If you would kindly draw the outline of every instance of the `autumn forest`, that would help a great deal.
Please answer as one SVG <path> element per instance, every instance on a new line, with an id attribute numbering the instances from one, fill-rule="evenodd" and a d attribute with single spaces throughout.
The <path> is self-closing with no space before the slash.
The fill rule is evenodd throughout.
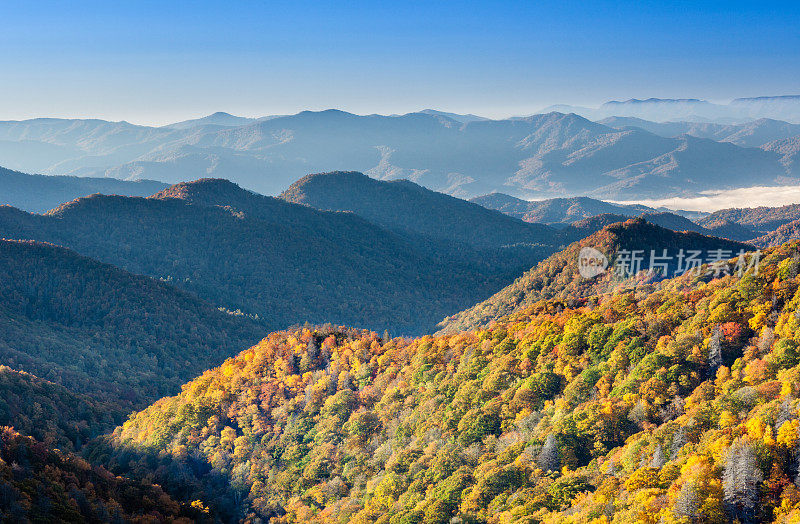
<path id="1" fill-rule="evenodd" d="M 380 181 L 352 171 L 304 176 L 278 197 L 261 196 L 226 180 L 202 179 L 160 189 L 149 197 L 95 194 L 71 200 L 41 214 L 0 206 L 0 404 L 0 520 L 10 522 L 435 523 L 800 523 L 800 243 L 792 233 L 795 206 L 728 211 L 694 222 L 681 215 L 635 208 L 617 216 L 586 200 L 569 204 L 574 221 L 535 222 L 409 183 Z M 552 200 L 548 213 L 556 217 L 564 205 Z"/>

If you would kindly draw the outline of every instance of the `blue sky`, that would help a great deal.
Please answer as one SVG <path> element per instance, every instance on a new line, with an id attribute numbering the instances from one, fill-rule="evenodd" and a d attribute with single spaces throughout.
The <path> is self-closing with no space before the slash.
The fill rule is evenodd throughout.
<path id="1" fill-rule="evenodd" d="M 402 113 L 429 107 L 499 117 L 530 113 L 555 103 L 596 106 L 607 100 L 650 97 L 689 97 L 723 101 L 742 96 L 800 94 L 800 3 L 796 2 L 416 2 L 156 2 L 32 1 L 2 0 L 0 12 L 0 120 L 42 116 L 93 117 L 157 124 L 223 111 L 249 116 L 292 113 L 304 109 L 338 108 L 358 113 Z"/>

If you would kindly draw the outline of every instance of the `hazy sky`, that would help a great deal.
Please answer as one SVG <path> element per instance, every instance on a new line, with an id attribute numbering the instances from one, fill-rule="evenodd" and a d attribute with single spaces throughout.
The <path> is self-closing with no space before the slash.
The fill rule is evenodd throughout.
<path id="1" fill-rule="evenodd" d="M 650 97 L 691 97 L 722 101 L 741 96 L 800 94 L 800 2 L 490 2 L 318 2 L 32 1 L 0 0 L 0 120 L 45 116 L 92 117 L 158 124 L 224 111 L 247 116 L 293 113 L 303 109 L 338 108 L 358 113 L 402 113 L 430 107 L 454 112 L 471 112 L 493 117 L 526 114 L 556 103 L 597 106 L 605 100 Z"/>

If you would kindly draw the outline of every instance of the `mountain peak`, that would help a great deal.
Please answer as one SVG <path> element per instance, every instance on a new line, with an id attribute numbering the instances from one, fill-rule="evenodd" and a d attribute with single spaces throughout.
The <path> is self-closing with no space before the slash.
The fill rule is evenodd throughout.
<path id="1" fill-rule="evenodd" d="M 216 203 L 228 201 L 233 197 L 239 198 L 244 194 L 251 193 L 236 184 L 226 179 L 218 178 L 204 178 L 193 181 L 179 183 L 164 189 L 147 198 L 156 199 L 166 199 L 170 198 L 179 199 L 192 203 L 203 204 L 211 204 L 216 205 Z"/>
<path id="2" fill-rule="evenodd" d="M 670 257 L 667 274 L 676 274 L 675 257 L 678 249 L 707 251 L 715 249 L 725 249 L 734 253 L 741 249 L 752 250 L 752 246 L 739 242 L 707 236 L 696 232 L 676 232 L 651 223 L 639 216 L 622 222 L 613 223 L 583 239 L 576 241 L 532 268 L 513 283 L 486 300 L 466 310 L 445 319 L 439 324 L 442 332 L 447 333 L 475 329 L 501 317 L 507 316 L 543 299 L 559 298 L 577 303 L 594 294 L 600 294 L 627 287 L 641 279 L 650 282 L 659 278 L 655 275 L 646 273 L 634 275 L 632 279 L 617 277 L 615 270 L 607 270 L 593 278 L 587 278 L 580 274 L 578 261 L 583 248 L 590 248 L 606 257 L 609 268 L 614 267 L 616 256 L 626 249 L 631 255 L 636 249 L 648 257 L 651 252 L 660 253 L 666 248 Z M 647 270 L 647 262 L 643 259 L 640 269 Z"/>
<path id="3" fill-rule="evenodd" d="M 433 109 L 424 109 L 418 112 L 424 114 L 448 118 L 461 123 L 466 123 L 482 121 L 486 121 L 490 119 L 473 114 L 461 114 L 441 111 Z"/>
<path id="4" fill-rule="evenodd" d="M 298 203 L 304 203 L 295 199 L 297 198 L 301 199 L 305 197 L 300 192 L 303 188 L 317 184 L 345 183 L 362 182 L 368 182 L 370 177 L 358 171 L 333 171 L 329 172 L 311 173 L 297 180 L 278 197 Z"/>
<path id="5" fill-rule="evenodd" d="M 436 238 L 447 242 L 460 241 L 479 248 L 498 247 L 523 243 L 540 244 L 552 238 L 553 231 L 548 227 L 538 224 L 529 224 L 476 204 L 448 195 L 430 190 L 411 181 L 402 179 L 388 181 L 375 179 L 361 173 L 337 171 L 309 175 L 297 181 L 278 197 L 284 200 L 313 207 L 320 210 L 349 211 L 391 230 L 424 235 L 429 238 Z"/>
<path id="6" fill-rule="evenodd" d="M 177 130 L 186 130 L 202 126 L 235 127 L 251 123 L 256 119 L 245 117 L 239 117 L 223 111 L 219 111 L 200 118 L 187 120 L 166 125 L 164 127 Z"/>

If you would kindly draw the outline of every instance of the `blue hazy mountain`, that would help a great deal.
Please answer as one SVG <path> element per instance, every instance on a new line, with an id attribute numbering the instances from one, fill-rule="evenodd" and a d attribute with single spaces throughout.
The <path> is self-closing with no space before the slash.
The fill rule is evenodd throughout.
<path id="1" fill-rule="evenodd" d="M 187 120 L 163 126 L 172 129 L 189 129 L 197 127 L 206 126 L 235 127 L 247 124 L 257 120 L 254 118 L 240 117 L 224 112 L 217 112 L 201 118 Z"/>
<path id="2" fill-rule="evenodd" d="M 564 104 L 550 106 L 540 111 L 544 113 L 549 111 L 572 112 L 596 120 L 613 116 L 632 117 L 659 122 L 684 121 L 727 124 L 744 122 L 764 118 L 783 120 L 800 124 L 800 95 L 785 95 L 783 96 L 767 96 L 736 99 L 727 104 L 718 104 L 698 99 L 666 99 L 654 98 L 607 102 L 596 108 L 566 105 Z"/>
<path id="3" fill-rule="evenodd" d="M 741 147 L 765 139 L 785 139 L 794 127 L 784 123 L 761 123 L 761 127 L 783 127 L 785 131 L 744 130 L 732 131 L 719 142 L 717 134 L 710 137 L 625 125 L 621 129 L 576 115 L 556 112 L 509 120 L 458 120 L 437 112 L 420 112 L 397 116 L 355 115 L 337 109 L 261 119 L 232 127 L 211 123 L 179 128 L 136 126 L 130 123 L 89 120 L 40 119 L 20 122 L 0 122 L 0 165 L 24 171 L 137 180 L 143 178 L 172 183 L 209 176 L 228 179 L 262 194 L 278 194 L 296 180 L 313 172 L 358 171 L 381 180 L 409 179 L 427 188 L 465 198 L 498 191 L 522 198 L 545 198 L 579 196 L 623 200 L 695 195 L 702 191 L 748 186 L 792 183 L 798 175 L 783 152 L 767 148 Z M 230 121 L 229 115 L 219 115 L 219 121 Z"/>
<path id="4" fill-rule="evenodd" d="M 0 167 L 0 205 L 10 205 L 29 212 L 41 213 L 56 207 L 62 203 L 79 197 L 97 193 L 133 196 L 147 196 L 167 187 L 165 183 L 149 180 L 125 181 L 109 178 L 99 178 L 68 176 L 33 175 L 10 170 Z"/>

